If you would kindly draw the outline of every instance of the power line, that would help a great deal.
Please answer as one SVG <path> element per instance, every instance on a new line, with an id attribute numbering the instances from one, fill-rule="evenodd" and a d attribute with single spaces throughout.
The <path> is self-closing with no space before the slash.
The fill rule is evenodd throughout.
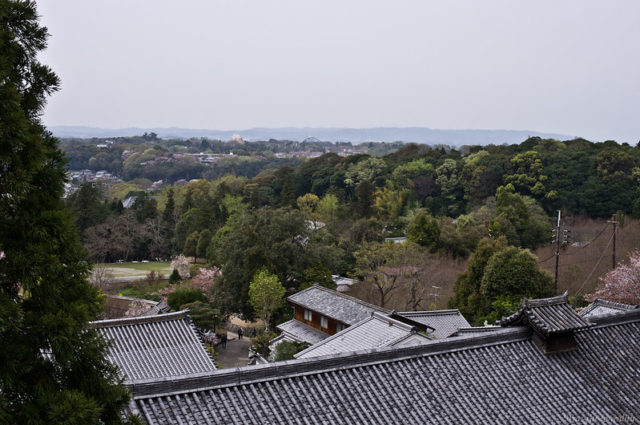
<path id="1" fill-rule="evenodd" d="M 575 255 L 580 253 L 579 249 L 584 249 L 590 245 L 603 234 L 605 230 L 609 227 L 608 223 L 606 226 L 602 228 L 595 237 L 588 242 L 581 246 L 573 247 L 575 248 L 577 252 L 573 252 L 568 254 L 563 254 L 564 257 L 568 257 L 572 255 Z"/>
<path id="2" fill-rule="evenodd" d="M 582 253 L 579 250 L 583 249 L 587 247 L 601 236 L 604 232 L 604 231 L 610 226 L 606 225 L 605 226 L 602 230 L 601 229 L 595 237 L 583 245 L 578 247 L 573 247 L 577 250 L 576 251 L 569 253 L 563 253 L 562 255 L 563 257 L 567 257 Z M 543 260 L 539 260 L 539 263 L 543 263 L 547 261 L 548 261 L 556 256 L 556 254 L 555 253 L 550 256 L 546 258 Z M 575 263 L 570 263 L 573 264 L 577 264 L 582 262 L 577 262 Z"/>
<path id="3" fill-rule="evenodd" d="M 608 223 L 596 236 L 589 241 L 584 244 L 584 245 L 576 247 L 578 249 L 583 249 L 590 245 L 592 243 L 601 236 L 608 227 Z M 576 254 L 574 253 L 572 254 L 565 254 L 567 255 L 571 255 Z"/>
<path id="4" fill-rule="evenodd" d="M 605 248 L 602 252 L 598 260 L 589 274 L 581 286 L 576 293 L 576 296 L 580 295 L 581 292 L 584 287 L 598 266 L 606 253 L 608 248 L 612 241 L 614 236 L 614 234 L 612 234 Z"/>
<path id="5" fill-rule="evenodd" d="M 556 255 L 555 253 L 553 254 L 547 258 L 543 260 L 539 260 L 539 263 L 543 263 L 555 257 Z"/>

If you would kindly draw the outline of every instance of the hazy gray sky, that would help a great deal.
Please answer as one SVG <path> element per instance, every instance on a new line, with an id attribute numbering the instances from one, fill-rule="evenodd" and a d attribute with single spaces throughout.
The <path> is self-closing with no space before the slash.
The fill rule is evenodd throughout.
<path id="1" fill-rule="evenodd" d="M 42 57 L 62 78 L 62 90 L 51 98 L 45 114 L 46 125 L 83 125 L 112 128 L 133 126 L 238 129 L 254 127 L 309 126 L 332 127 L 417 126 L 446 129 L 517 129 L 563 133 L 597 140 L 614 139 L 635 144 L 640 138 L 640 0 L 512 1 L 508 0 L 431 1 L 325 0 L 321 1 L 241 0 L 39 0 L 39 12 L 51 35 L 47 52 Z"/>

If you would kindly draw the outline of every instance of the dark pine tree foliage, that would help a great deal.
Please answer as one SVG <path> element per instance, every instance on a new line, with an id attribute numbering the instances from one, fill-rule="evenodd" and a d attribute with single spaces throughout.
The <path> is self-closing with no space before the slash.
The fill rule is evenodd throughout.
<path id="1" fill-rule="evenodd" d="M 31 1 L 0 0 L 0 344 L 0 423 L 64 424 L 114 424 L 123 422 L 121 412 L 128 400 L 128 392 L 120 384 L 116 368 L 105 359 L 106 343 L 87 324 L 101 311 L 102 305 L 98 290 L 87 282 L 89 267 L 72 222 L 61 201 L 65 176 L 65 159 L 55 140 L 39 121 L 46 96 L 58 89 L 59 79 L 49 68 L 37 62 L 37 54 L 46 47 L 47 30 L 39 25 L 35 4 Z"/>

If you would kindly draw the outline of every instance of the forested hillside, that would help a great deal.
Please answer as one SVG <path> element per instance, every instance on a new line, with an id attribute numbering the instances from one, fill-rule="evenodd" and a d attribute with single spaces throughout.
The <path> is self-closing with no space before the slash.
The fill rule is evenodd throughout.
<path id="1" fill-rule="evenodd" d="M 302 285 L 329 280 L 331 274 L 351 276 L 361 280 L 357 293 L 373 302 L 399 309 L 430 308 L 436 301 L 441 309 L 456 290 L 449 306 L 466 308 L 473 319 L 485 318 L 501 308 L 507 313 L 519 296 L 543 296 L 553 292 L 552 277 L 538 270 L 538 259 L 544 269 L 554 270 L 552 241 L 558 209 L 574 223 L 591 223 L 571 233 L 562 231 L 562 255 L 575 248 L 586 252 L 599 245 L 598 265 L 611 262 L 600 259 L 610 237 L 602 235 L 613 213 L 631 229 L 636 228 L 632 218 L 639 217 L 640 148 L 614 142 L 594 143 L 581 139 L 564 142 L 531 138 L 518 145 L 474 146 L 456 149 L 409 144 L 383 157 L 360 154 L 341 156 L 333 152 L 299 163 L 263 169 L 257 173 L 221 168 L 219 164 L 197 164 L 202 175 L 213 177 L 178 186 L 165 184 L 191 175 L 152 176 L 166 181 L 156 193 L 139 180 L 115 185 L 86 184 L 68 198 L 68 204 L 76 213 L 85 244 L 95 261 L 109 261 L 167 257 L 179 253 L 199 258 L 223 269 L 219 292 L 229 309 L 251 314 L 246 293 L 252 276 L 264 266 L 294 291 Z M 559 289 L 592 290 L 600 270 L 566 269 L 561 270 Z M 125 159 L 122 169 L 112 169 L 128 181 L 154 154 L 148 150 Z M 541 272 L 537 290 L 498 273 L 502 267 L 529 278 Z M 85 163 L 75 148 L 67 150 L 72 166 Z M 409 244 L 384 244 L 384 238 L 407 236 Z M 636 239 L 630 238 L 620 249 L 619 260 L 634 246 Z M 123 208 L 122 199 L 128 195 L 139 195 L 131 208 Z M 526 249 L 539 251 L 541 258 L 535 259 Z M 572 230 L 566 219 L 561 230 Z"/>

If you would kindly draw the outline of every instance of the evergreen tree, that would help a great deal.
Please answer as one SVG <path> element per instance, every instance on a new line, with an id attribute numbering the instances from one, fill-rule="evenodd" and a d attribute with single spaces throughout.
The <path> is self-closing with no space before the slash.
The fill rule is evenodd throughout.
<path id="1" fill-rule="evenodd" d="M 357 199 L 357 203 L 355 207 L 355 211 L 359 217 L 369 217 L 372 213 L 372 206 L 374 199 L 374 192 L 375 188 L 369 181 L 365 180 L 357 186 L 356 193 Z"/>
<path id="2" fill-rule="evenodd" d="M 284 182 L 282 187 L 281 196 L 281 206 L 283 207 L 292 206 L 296 204 L 295 184 L 291 173 L 288 173 L 284 179 Z"/>
<path id="3" fill-rule="evenodd" d="M 100 189 L 93 183 L 88 182 L 82 184 L 78 190 L 68 198 L 68 206 L 75 215 L 76 219 L 76 224 L 80 231 L 82 232 L 88 228 L 98 224 L 104 221 L 106 217 L 106 209 L 100 201 Z"/>
<path id="4" fill-rule="evenodd" d="M 176 209 L 173 189 L 174 188 L 170 187 L 167 196 L 167 201 L 165 205 L 165 208 L 162 214 L 162 225 L 166 234 L 166 238 L 170 243 L 169 251 L 172 253 L 176 251 L 174 243 L 175 231 L 176 224 L 175 215 Z"/>
<path id="5" fill-rule="evenodd" d="M 100 294 L 87 280 L 89 269 L 70 216 L 61 201 L 66 173 L 64 157 L 53 137 L 41 124 L 40 119 L 46 96 L 57 90 L 59 83 L 57 76 L 46 66 L 38 62 L 36 55 L 46 47 L 47 30 L 39 25 L 35 4 L 31 1 L 0 0 L 0 342 L 0 423 L 19 423 L 114 424 L 123 422 L 121 412 L 128 400 L 127 390 L 119 384 L 117 369 L 105 359 L 106 343 L 87 325 L 102 309 Z"/>
<path id="6" fill-rule="evenodd" d="M 196 249 L 196 256 L 199 258 L 207 258 L 207 249 L 211 241 L 212 235 L 210 229 L 206 229 L 199 233 Z"/>
<path id="7" fill-rule="evenodd" d="M 174 216 L 175 212 L 175 202 L 174 197 L 173 188 L 169 188 L 167 196 L 167 201 L 162 216 L 162 220 L 165 225 L 172 228 L 175 226 L 175 220 Z"/>
<path id="8" fill-rule="evenodd" d="M 187 237 L 184 245 L 183 252 L 184 255 L 189 257 L 192 256 L 194 257 L 194 265 L 197 259 L 197 246 L 199 237 L 199 233 L 196 229 Z"/>
<path id="9" fill-rule="evenodd" d="M 474 253 L 469 260 L 466 271 L 458 276 L 454 286 L 454 296 L 448 301 L 449 308 L 457 308 L 472 323 L 478 322 L 481 316 L 486 313 L 489 308 L 489 304 L 486 299 L 482 296 L 481 289 L 481 285 L 487 264 L 494 254 L 495 254 L 508 246 L 505 238 L 501 237 L 497 239 L 484 238 L 480 241 Z"/>
<path id="10" fill-rule="evenodd" d="M 549 273 L 540 269 L 536 257 L 527 250 L 507 245 L 506 238 L 502 237 L 496 240 L 486 238 L 481 240 L 475 252 L 468 262 L 466 272 L 459 275 L 454 286 L 454 296 L 449 302 L 449 308 L 458 308 L 467 319 L 481 325 L 485 320 L 492 323 L 504 316 L 508 316 L 517 309 L 523 297 L 532 298 L 541 298 L 553 295 L 553 280 Z"/>
<path id="11" fill-rule="evenodd" d="M 436 252 L 440 246 L 441 241 L 440 238 L 440 229 L 437 220 L 423 212 L 420 212 L 409 226 L 407 230 L 407 237 L 410 241 L 425 247 L 428 247 L 432 252 Z"/>
<path id="12" fill-rule="evenodd" d="M 181 210 L 183 214 L 187 212 L 187 211 L 195 206 L 193 198 L 194 194 L 193 193 L 193 189 L 192 187 L 188 187 L 185 196 L 184 201 L 183 201 Z"/>

